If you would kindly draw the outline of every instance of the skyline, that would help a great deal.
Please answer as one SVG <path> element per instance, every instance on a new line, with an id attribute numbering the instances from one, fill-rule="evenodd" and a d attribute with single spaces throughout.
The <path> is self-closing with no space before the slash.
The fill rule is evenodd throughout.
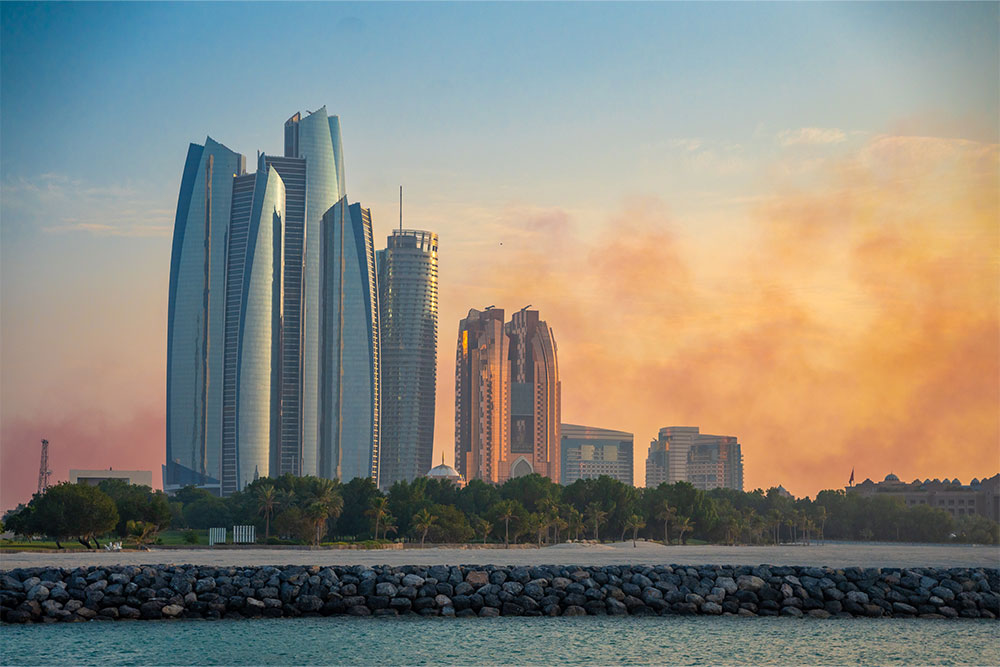
<path id="1" fill-rule="evenodd" d="M 468 308 L 532 303 L 558 334 L 564 421 L 632 432 L 641 453 L 661 426 L 688 425 L 738 436 L 744 448 L 746 489 L 781 484 L 798 496 L 844 485 L 853 466 L 860 478 L 981 477 L 995 473 L 1000 435 L 998 333 L 998 46 L 996 5 L 252 5 L 30 5 L 2 4 L 2 184 L 0 352 L 0 441 L 4 508 L 26 499 L 34 488 L 39 438 L 48 438 L 56 480 L 75 467 L 160 468 L 164 438 L 166 309 L 171 225 L 185 147 L 206 135 L 249 156 L 255 148 L 280 156 L 282 138 L 273 120 L 325 104 L 346 126 L 352 197 L 370 207 L 378 240 L 396 226 L 398 185 L 407 187 L 404 227 L 432 230 L 440 235 L 440 338 L 448 345 Z M 265 29 L 272 51 L 329 41 L 331 29 L 342 48 L 332 60 L 285 71 L 279 59 L 248 58 L 251 39 Z M 453 451 L 453 367 L 439 363 L 434 460 Z M 635 456 L 636 485 L 644 479 L 644 456 Z M 259 96 L 260 89 L 281 84 L 281 96 Z"/>

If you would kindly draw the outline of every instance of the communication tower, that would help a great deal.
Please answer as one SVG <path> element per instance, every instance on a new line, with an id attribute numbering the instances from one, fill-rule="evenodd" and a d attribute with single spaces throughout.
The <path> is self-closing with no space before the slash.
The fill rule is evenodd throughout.
<path id="1" fill-rule="evenodd" d="M 41 439 L 41 456 L 38 483 L 38 493 L 41 494 L 45 492 L 49 486 L 49 477 L 52 471 L 48 467 L 48 448 L 49 442 L 45 439 Z"/>

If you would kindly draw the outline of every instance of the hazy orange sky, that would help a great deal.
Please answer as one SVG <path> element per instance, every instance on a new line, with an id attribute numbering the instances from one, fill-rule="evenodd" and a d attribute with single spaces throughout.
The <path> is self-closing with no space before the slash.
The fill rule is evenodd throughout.
<path id="1" fill-rule="evenodd" d="M 48 437 L 55 480 L 67 479 L 70 467 L 152 468 L 157 484 L 164 455 L 166 305 L 171 229 L 186 145 L 210 135 L 252 158 L 257 148 L 279 153 L 283 118 L 325 103 L 343 122 L 348 195 L 372 208 L 378 247 L 397 222 L 397 184 L 406 186 L 405 225 L 440 233 L 439 386 L 434 458 L 453 456 L 454 348 L 458 322 L 471 307 L 537 308 L 556 334 L 562 383 L 563 421 L 634 432 L 636 484 L 642 485 L 648 443 L 664 425 L 698 425 L 704 432 L 738 436 L 744 450 L 746 490 L 781 484 L 798 496 L 845 485 L 853 467 L 857 478 L 978 478 L 1000 473 L 1000 104 L 996 5 L 871 4 L 410 6 L 294 5 L 290 9 L 176 5 L 121 6 L 110 16 L 91 6 L 4 6 L 2 43 L 2 224 L 0 228 L 0 507 L 28 499 L 37 482 L 39 439 Z M 252 69 L 229 57 L 265 17 L 269 25 L 332 26 L 356 47 L 332 82 L 328 69 L 289 71 L 273 63 Z M 194 13 L 200 23 L 227 26 L 207 42 L 173 43 Z M 282 83 L 288 91 L 251 104 L 268 81 Z M 308 28 L 296 41 L 325 40 L 328 32 Z M 161 26 L 139 40 L 135 26 Z"/>

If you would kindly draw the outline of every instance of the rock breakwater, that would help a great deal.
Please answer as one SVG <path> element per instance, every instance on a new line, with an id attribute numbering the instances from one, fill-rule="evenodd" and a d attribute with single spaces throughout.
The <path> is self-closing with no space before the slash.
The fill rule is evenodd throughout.
<path id="1" fill-rule="evenodd" d="M 718 615 L 816 617 L 904 617 L 994 619 L 1000 614 L 1000 570 L 993 568 L 846 568 L 842 569 L 788 566 L 533 566 L 318 566 L 210 567 L 191 565 L 151 565 L 77 568 L 23 568 L 0 573 L 0 618 L 8 623 L 181 618 L 205 619 L 333 615 L 378 616 L 418 615 L 458 617 L 624 615 Z"/>

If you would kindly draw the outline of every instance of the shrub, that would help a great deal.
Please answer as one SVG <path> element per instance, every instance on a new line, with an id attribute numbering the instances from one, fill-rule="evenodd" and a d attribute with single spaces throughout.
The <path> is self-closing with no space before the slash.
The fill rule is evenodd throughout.
<path id="1" fill-rule="evenodd" d="M 183 541 L 187 544 L 198 544 L 198 536 L 195 530 L 191 530 L 189 529 L 183 533 Z"/>

